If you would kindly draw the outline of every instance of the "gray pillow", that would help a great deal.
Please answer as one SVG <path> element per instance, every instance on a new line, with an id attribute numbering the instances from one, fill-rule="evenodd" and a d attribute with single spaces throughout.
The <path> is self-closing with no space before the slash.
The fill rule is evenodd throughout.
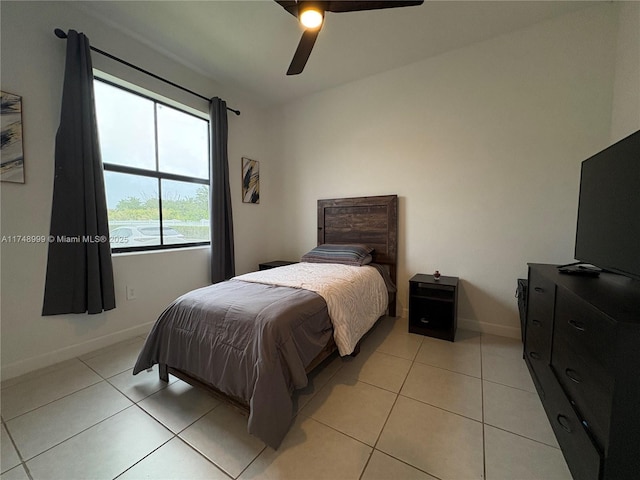
<path id="1" fill-rule="evenodd" d="M 301 261 L 312 263 L 334 263 L 358 266 L 366 265 L 371 263 L 373 249 L 363 244 L 323 244 L 313 249 L 302 256 Z"/>

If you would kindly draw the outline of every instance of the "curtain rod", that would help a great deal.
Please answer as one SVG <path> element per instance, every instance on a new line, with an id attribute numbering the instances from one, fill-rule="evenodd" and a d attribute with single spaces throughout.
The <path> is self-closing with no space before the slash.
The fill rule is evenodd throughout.
<path id="1" fill-rule="evenodd" d="M 193 91 L 175 83 L 162 77 L 130 63 L 104 51 L 90 45 L 90 49 L 98 53 L 127 66 L 141 72 L 154 78 L 202 99 L 210 103 L 210 99 Z M 61 28 L 55 28 L 54 33 L 59 39 L 66 39 L 67 35 Z M 241 113 L 240 111 L 229 107 L 225 108 L 239 116 Z"/>

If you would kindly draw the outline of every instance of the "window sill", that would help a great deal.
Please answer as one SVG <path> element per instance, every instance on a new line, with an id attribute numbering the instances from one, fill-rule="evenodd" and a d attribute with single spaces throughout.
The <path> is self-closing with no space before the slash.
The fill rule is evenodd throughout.
<path id="1" fill-rule="evenodd" d="M 201 250 L 208 250 L 211 248 L 210 245 L 195 245 L 197 246 L 174 248 L 170 248 L 150 250 L 133 251 L 125 252 L 112 252 L 112 257 L 123 257 L 137 255 L 162 254 L 165 253 L 172 253 L 188 251 Z"/>

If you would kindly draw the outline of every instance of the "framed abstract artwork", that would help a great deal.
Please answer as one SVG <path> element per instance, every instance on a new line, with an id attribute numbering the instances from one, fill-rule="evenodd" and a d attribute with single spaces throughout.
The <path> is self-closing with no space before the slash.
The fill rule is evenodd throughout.
<path id="1" fill-rule="evenodd" d="M 0 109 L 1 131 L 0 158 L 0 181 L 19 183 L 25 183 L 24 170 L 24 161 L 22 135 L 22 100 L 20 96 L 6 92 L 0 90 Z"/>
<path id="2" fill-rule="evenodd" d="M 258 161 L 243 157 L 242 160 L 242 195 L 243 203 L 248 203 L 259 204 L 259 197 L 260 193 L 259 184 L 259 163 Z"/>

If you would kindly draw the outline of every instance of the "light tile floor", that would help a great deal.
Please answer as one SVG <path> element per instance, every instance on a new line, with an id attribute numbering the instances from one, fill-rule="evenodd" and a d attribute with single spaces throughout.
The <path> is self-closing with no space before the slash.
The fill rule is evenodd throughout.
<path id="1" fill-rule="evenodd" d="M 558 480 L 571 477 L 524 363 L 521 341 L 459 330 L 454 343 L 407 333 L 407 319 L 384 317 L 365 339 L 360 354 L 354 358 L 332 357 L 310 376 L 310 384 L 293 397 L 297 416 L 281 447 L 276 452 L 246 432 L 246 418 L 229 406 L 173 377 L 168 386 L 158 380 L 157 369 L 132 377 L 131 369 L 144 340 L 139 337 L 2 383 L 0 479 L 86 480 L 91 479 L 359 479 L 363 480 L 414 479 Z"/>

